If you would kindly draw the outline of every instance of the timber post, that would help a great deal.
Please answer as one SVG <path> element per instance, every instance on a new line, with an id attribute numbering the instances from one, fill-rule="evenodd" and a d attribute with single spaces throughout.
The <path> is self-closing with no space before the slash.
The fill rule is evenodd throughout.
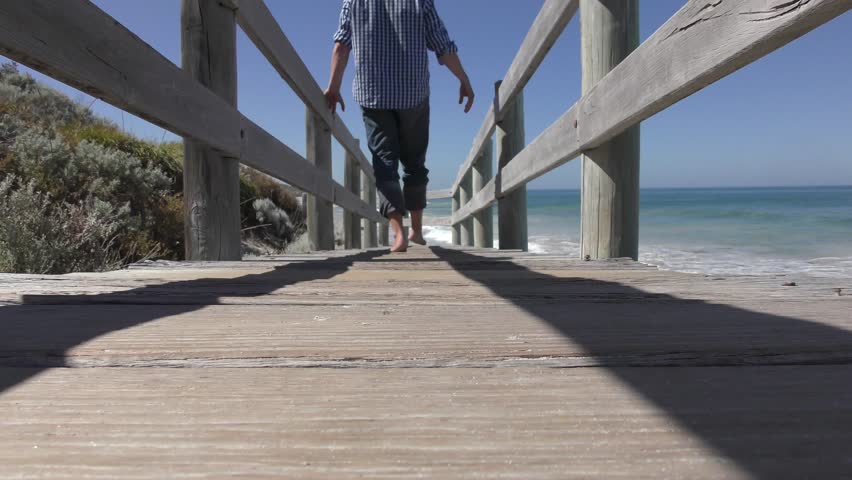
<path id="1" fill-rule="evenodd" d="M 460 239 L 460 245 L 468 247 L 474 245 L 474 234 L 473 229 L 474 225 L 472 216 L 467 218 L 459 223 Z M 472 198 L 472 173 L 468 172 L 463 179 L 459 187 L 460 195 L 460 205 L 466 205 Z"/>
<path id="2" fill-rule="evenodd" d="M 368 219 L 362 219 L 362 248 L 375 248 L 378 246 L 377 227 L 378 223 Z M 369 176 L 365 172 L 361 172 L 361 199 L 375 209 L 377 204 L 375 187 Z"/>
<path id="3" fill-rule="evenodd" d="M 315 195 L 308 195 L 307 222 L 306 220 L 311 250 L 335 250 L 333 206 L 332 202 L 321 198 Z M 322 118 L 312 112 L 311 108 L 306 108 L 306 126 L 307 160 L 322 172 L 332 175 L 332 141 L 331 132 Z"/>
<path id="4" fill-rule="evenodd" d="M 456 246 L 461 245 L 461 223 L 452 224 L 452 244 Z M 460 194 L 461 188 L 460 188 L 453 192 L 452 201 L 452 214 L 454 215 L 459 210 L 460 206 Z"/>
<path id="5" fill-rule="evenodd" d="M 472 170 L 472 188 L 474 196 L 484 188 L 484 186 L 493 178 L 493 142 L 487 141 L 482 153 L 478 159 L 474 162 Z M 473 215 L 473 236 L 474 240 L 473 245 L 478 248 L 493 248 L 493 208 L 490 206 Z"/>
<path id="6" fill-rule="evenodd" d="M 528 251 L 527 206 L 527 190 L 525 185 L 504 196 L 498 200 L 498 226 L 499 246 L 500 250 L 515 249 Z M 524 96 L 522 90 L 511 103 L 507 104 L 504 112 L 500 112 L 501 120 L 496 123 L 496 153 L 498 161 L 498 171 L 510 162 L 525 146 L 524 109 Z M 499 81 L 496 89 L 499 91 Z"/>
<path id="7" fill-rule="evenodd" d="M 638 260 L 640 128 L 638 124 L 598 147 L 585 152 L 582 161 L 582 199 L 581 254 L 583 258 L 598 259 L 629 257 Z M 639 45 L 639 0 L 581 0 L 581 38 L 583 95 L 588 92 Z"/>
<path id="8" fill-rule="evenodd" d="M 201 142 L 184 138 L 184 162 L 185 254 L 188 261 L 220 261 L 241 259 L 241 237 L 239 159 L 226 155 Z M 182 67 L 190 76 L 235 107 L 237 103 L 236 22 L 234 10 L 223 7 L 217 0 L 183 0 L 181 7 L 181 37 Z"/>
<path id="9" fill-rule="evenodd" d="M 356 157 L 347 152 L 345 156 L 344 175 L 344 188 L 348 191 L 352 193 L 357 197 L 361 198 L 361 171 L 359 163 Z M 361 249 L 361 218 L 356 214 L 352 212 L 344 211 L 343 215 L 344 223 L 344 245 L 346 249 Z"/>
<path id="10" fill-rule="evenodd" d="M 390 245 L 389 236 L 389 223 L 379 223 L 379 246 L 386 247 Z"/>

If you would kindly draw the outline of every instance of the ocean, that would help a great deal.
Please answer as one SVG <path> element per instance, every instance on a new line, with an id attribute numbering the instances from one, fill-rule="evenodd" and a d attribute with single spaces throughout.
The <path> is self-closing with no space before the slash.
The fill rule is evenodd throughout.
<path id="1" fill-rule="evenodd" d="M 694 273 L 763 275 L 772 274 L 802 274 L 821 277 L 852 278 L 852 187 L 785 187 L 771 188 L 646 189 L 641 192 L 640 221 L 640 261 L 668 270 Z M 528 222 L 530 251 L 534 253 L 553 253 L 580 256 L 580 192 L 576 190 L 529 190 L 528 195 Z M 426 212 L 424 234 L 432 244 L 451 244 L 452 233 L 449 223 L 451 203 L 448 198 L 431 202 Z"/>

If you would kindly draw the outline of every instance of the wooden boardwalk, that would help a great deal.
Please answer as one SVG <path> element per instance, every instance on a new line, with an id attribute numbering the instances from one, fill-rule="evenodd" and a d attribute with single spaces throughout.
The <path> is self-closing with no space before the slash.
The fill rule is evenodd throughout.
<path id="1" fill-rule="evenodd" d="M 420 248 L 398 256 L 378 251 L 259 259 L 236 264 L 150 264 L 108 274 L 77 274 L 54 277 L 0 275 L 0 474 L 0 478 L 135 479 L 194 478 L 555 478 L 852 478 L 852 299 L 837 282 L 773 277 L 712 277 L 670 273 L 627 261 L 581 262 L 554 256 Z"/>

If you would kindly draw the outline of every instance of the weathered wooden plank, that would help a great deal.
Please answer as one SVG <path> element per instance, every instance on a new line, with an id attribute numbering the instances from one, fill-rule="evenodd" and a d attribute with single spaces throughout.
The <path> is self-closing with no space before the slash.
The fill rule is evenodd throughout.
<path id="1" fill-rule="evenodd" d="M 595 148 L 634 125 L 753 62 L 851 9 L 852 0 L 821 0 L 799 1 L 771 0 L 723 0 L 710 3 L 703 0 L 691 0 L 654 34 L 502 170 L 502 193 L 507 193 L 575 158 L 584 151 Z"/>
<path id="2" fill-rule="evenodd" d="M 240 115 L 240 124 L 244 139 L 240 155 L 241 161 L 260 171 L 285 182 L 326 201 L 333 201 L 334 182 L 327 173 L 315 167 L 313 163 L 300 155 L 262 128 L 246 117 Z M 244 159 L 253 159 L 249 163 Z"/>
<path id="3" fill-rule="evenodd" d="M 378 245 L 377 230 L 377 224 L 376 220 L 365 218 L 361 218 L 362 238 L 362 246 L 365 248 L 376 248 Z M 360 176 L 361 184 L 361 200 L 370 205 L 375 211 L 377 204 L 376 191 L 374 182 L 362 172 Z"/>
<path id="4" fill-rule="evenodd" d="M 0 473 L 8 478 L 140 479 L 219 477 L 359 479 L 369 477 L 465 479 L 472 478 L 554 479 L 577 478 L 843 478 L 848 472 L 848 446 L 851 441 L 849 366 L 742 368 L 625 369 L 621 374 L 635 379 L 668 403 L 664 408 L 629 390 L 607 369 L 405 369 L 383 370 L 290 369 L 54 369 L 0 397 Z M 0 379 L 21 375 L 20 369 L 2 369 Z"/>
<path id="5" fill-rule="evenodd" d="M 627 261 L 584 262 L 500 252 L 477 255 L 453 250 L 414 249 L 403 255 L 342 255 L 292 256 L 290 265 L 254 261 L 254 271 L 233 271 L 237 263 L 186 267 L 169 285 L 138 285 L 165 280 L 167 268 L 57 277 L 0 275 L 0 287 L 28 292 L 36 280 L 49 289 L 116 287 L 116 279 L 137 291 L 100 295 L 129 301 L 121 305 L 9 306 L 0 314 L 0 363 L 19 366 L 0 370 L 0 477 L 172 478 L 226 475 L 357 478 L 379 471 L 381 476 L 467 478 L 473 475 L 522 478 L 659 477 L 719 478 L 844 477 L 848 469 L 852 391 L 849 385 L 852 337 L 849 297 L 812 296 L 805 289 L 781 287 L 779 278 L 740 277 L 717 278 L 655 271 Z M 208 300 L 197 304 L 142 304 L 156 296 L 169 301 L 191 296 Z M 287 307 L 260 305 L 275 298 L 291 300 Z M 255 304 L 223 305 L 236 300 Z M 699 298 L 679 298 L 682 291 Z"/>
<path id="6" fill-rule="evenodd" d="M 455 225 L 463 221 L 467 218 L 487 208 L 497 201 L 496 192 L 496 183 L 499 182 L 500 176 L 499 174 L 484 185 L 482 189 L 474 195 L 472 199 L 465 205 L 457 209 L 453 214 L 451 218 L 451 223 Z"/>
<path id="7" fill-rule="evenodd" d="M 361 189 L 361 173 L 356 158 L 351 154 L 347 152 L 345 156 L 344 167 L 344 186 L 346 191 L 356 196 L 362 201 L 360 187 Z M 344 212 L 344 248 L 349 249 L 361 249 L 361 218 L 356 214 L 349 212 Z"/>
<path id="8" fill-rule="evenodd" d="M 452 190 L 457 188 L 464 173 L 468 171 L 482 152 L 486 142 L 494 132 L 495 124 L 503 118 L 505 109 L 525 87 L 574 16 L 579 6 L 579 0 L 546 0 L 533 23 L 498 89 L 495 90 L 494 106 L 489 111 L 474 141 L 472 149 L 461 168 Z"/>
<path id="9" fill-rule="evenodd" d="M 242 257 L 239 182 L 239 160 L 234 156 L 221 153 L 201 142 L 186 138 L 184 142 L 183 180 L 185 257 L 190 260 L 238 260 Z M 183 0 L 181 7 L 181 37 L 182 67 L 191 77 L 221 97 L 230 105 L 236 108 L 237 95 L 236 25 L 233 11 L 222 6 L 216 0 Z"/>
<path id="10" fill-rule="evenodd" d="M 332 167 L 332 151 L 331 136 L 327 126 L 322 121 L 310 108 L 306 108 L 306 145 L 307 159 L 318 173 L 318 180 L 325 180 L 331 189 L 331 201 L 317 195 L 309 195 L 307 204 L 306 219 L 307 232 L 311 250 L 335 250 L 335 243 L 333 201 L 335 197 L 335 186 L 331 183 Z"/>
<path id="11" fill-rule="evenodd" d="M 379 246 L 384 247 L 389 246 L 389 225 L 386 220 L 385 222 L 379 224 Z"/>
<path id="12" fill-rule="evenodd" d="M 640 127 L 638 123 L 618 136 L 599 146 L 585 152 L 582 162 L 581 219 L 581 258 L 596 259 L 630 257 L 638 260 L 639 236 L 639 191 Z M 581 32 L 583 95 L 588 92 L 639 45 L 639 0 L 629 0 L 613 3 L 602 0 L 581 0 L 582 15 Z"/>
<path id="13" fill-rule="evenodd" d="M 4 55 L 185 137 L 191 137 L 230 154 L 239 154 L 241 145 L 239 117 L 228 102 L 199 84 L 191 77 L 87 0 L 71 0 L 58 3 L 47 0 L 34 0 L 26 2 L 5 2 L 0 9 L 0 51 Z"/>
<path id="14" fill-rule="evenodd" d="M 479 159 L 475 162 L 471 171 L 472 177 L 472 186 L 473 192 L 479 192 L 493 178 L 493 169 L 494 159 L 492 142 L 487 142 Z M 493 212 L 491 208 L 487 208 L 473 216 L 474 228 L 474 246 L 481 248 L 493 248 L 494 233 L 493 228 Z"/>
<path id="15" fill-rule="evenodd" d="M 225 0 L 234 9 L 241 28 L 285 81 L 311 110 L 322 119 L 345 150 L 356 158 L 361 168 L 368 177 L 374 179 L 371 165 L 361 149 L 359 144 L 340 117 L 333 115 L 326 105 L 322 90 L 268 8 L 263 0 Z"/>
<path id="16" fill-rule="evenodd" d="M 473 218 L 469 217 L 459 223 L 460 243 L 461 246 L 473 246 Z M 472 173 L 468 171 L 459 187 L 459 205 L 465 206 L 472 197 Z"/>
<path id="17" fill-rule="evenodd" d="M 461 203 L 460 199 L 461 195 L 461 189 L 458 189 L 453 193 L 451 210 L 452 212 L 451 222 L 452 228 L 452 244 L 455 246 L 461 246 L 461 221 L 467 218 L 467 216 L 457 216 L 457 214 L 460 210 Z"/>
<path id="18" fill-rule="evenodd" d="M 500 196 L 498 200 L 498 230 L 499 246 L 500 250 L 511 249 L 528 250 L 527 205 L 527 194 L 525 185 L 506 195 Z M 495 142 L 498 167 L 501 169 L 525 147 L 525 138 L 524 98 L 522 92 L 517 95 L 512 103 L 508 105 L 502 120 L 498 122 Z"/>
<path id="19" fill-rule="evenodd" d="M 351 192 L 345 187 L 335 183 L 334 186 L 334 192 L 335 204 L 340 206 L 346 210 L 362 218 L 368 218 L 377 221 L 387 221 L 374 209 L 376 208 L 361 200 L 360 196 Z"/>
<path id="20" fill-rule="evenodd" d="M 387 268 L 360 275 L 346 275 L 329 285 L 316 281 L 299 289 L 283 286 L 274 290 L 274 297 L 304 297 L 303 302 L 243 304 L 218 304 L 207 293 L 208 304 L 155 303 L 35 305 L 4 307 L 4 337 L 0 342 L 0 366 L 51 367 L 241 367 L 339 366 L 344 367 L 427 367 L 447 366 L 485 368 L 513 367 L 740 366 L 852 362 L 852 323 L 842 310 L 844 303 L 804 300 L 792 305 L 764 306 L 760 312 L 700 302 L 666 300 L 662 295 L 642 295 L 603 281 L 572 285 L 571 278 L 472 274 L 484 277 L 515 302 L 494 298 L 453 273 L 392 275 Z M 237 279 L 231 279 L 232 296 L 224 300 L 262 296 Z M 395 279 L 393 291 L 368 291 L 365 284 L 385 281 L 385 276 Z M 416 277 L 427 292 L 419 295 L 446 298 L 446 302 L 424 302 L 412 295 L 417 289 Z M 164 297 L 164 303 L 190 293 L 184 287 L 171 296 L 165 289 L 145 295 Z M 560 303 L 531 301 L 536 296 L 559 297 Z M 293 272 L 299 283 L 310 281 L 304 272 Z M 434 285 L 441 279 L 456 283 L 442 288 Z M 560 296 L 554 282 L 573 294 Z M 460 322 L 460 317 L 477 321 Z M 116 325 L 135 328 L 111 328 Z"/>
<path id="21" fill-rule="evenodd" d="M 333 193 L 338 186 L 330 180 L 321 180 L 324 176 L 308 162 L 274 137 L 243 116 L 225 100 L 200 84 L 93 4 L 85 0 L 70 0 L 57 3 L 46 0 L 34 0 L 29 2 L 11 2 L 0 7 L 0 51 L 4 55 L 180 135 L 205 143 L 229 155 L 238 156 L 243 163 L 329 201 L 334 201 Z"/>
<path id="22" fill-rule="evenodd" d="M 452 189 L 444 189 L 442 190 L 431 190 L 427 191 L 427 199 L 430 200 L 447 199 L 452 198 Z"/>

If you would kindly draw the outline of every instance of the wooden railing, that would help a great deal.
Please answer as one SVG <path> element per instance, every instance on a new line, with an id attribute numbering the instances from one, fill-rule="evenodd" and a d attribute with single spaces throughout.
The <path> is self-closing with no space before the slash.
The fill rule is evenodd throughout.
<path id="1" fill-rule="evenodd" d="M 599 0 L 546 0 L 503 81 L 498 84 L 493 106 L 482 125 L 452 187 L 454 240 L 458 244 L 490 248 L 491 206 L 498 201 L 500 248 L 526 248 L 525 186 L 530 181 L 585 153 L 603 151 L 633 126 L 851 9 L 852 0 L 691 0 L 638 48 L 630 43 L 638 39 L 638 0 L 611 1 L 604 11 Z M 606 258 L 626 252 L 635 257 L 638 227 L 638 204 L 638 130 L 633 145 L 618 151 L 625 156 L 635 156 L 636 166 L 624 158 L 607 159 L 608 192 L 591 192 L 587 178 L 589 171 L 584 161 L 583 208 L 583 253 L 589 257 Z M 524 146 L 522 90 L 579 7 L 582 15 L 584 94 L 580 100 L 532 142 Z M 617 56 L 618 42 L 626 52 L 598 82 L 590 72 L 609 56 Z M 498 135 L 496 145 L 497 175 L 489 177 L 493 157 L 489 147 L 496 130 Z M 623 197 L 633 187 L 635 198 Z M 611 49 L 595 57 L 595 49 Z M 593 157 L 588 167 L 601 162 Z"/>
<path id="2" fill-rule="evenodd" d="M 342 121 L 326 108 L 322 91 L 262 0 L 183 0 L 183 71 L 88 0 L 30 0 L 4 2 L 0 9 L 0 53 L 162 127 L 188 140 L 209 150 L 204 162 L 240 162 L 309 193 L 308 230 L 315 249 L 334 249 L 333 203 L 346 211 L 345 244 L 351 248 L 373 247 L 388 236 L 376 229 L 387 222 L 376 210 L 376 192 L 372 169 L 359 144 Z M 236 106 L 235 59 L 235 21 L 306 105 L 308 129 L 307 160 L 240 113 Z M 188 248 L 187 256 L 192 259 L 221 260 L 239 258 L 239 220 L 214 218 L 225 210 L 229 216 L 238 211 L 239 198 L 226 198 L 224 208 L 209 199 L 232 189 L 237 170 L 215 177 L 203 167 L 185 172 L 185 195 L 193 195 L 193 190 L 208 190 L 187 203 L 188 238 L 194 235 L 226 237 L 231 244 L 236 237 L 237 248 L 210 248 L 202 243 Z M 342 186 L 331 178 L 331 138 L 332 134 L 346 150 L 346 183 Z M 219 24 L 206 22 L 207 18 L 219 18 Z M 208 231 L 189 232 L 199 225 Z"/>

